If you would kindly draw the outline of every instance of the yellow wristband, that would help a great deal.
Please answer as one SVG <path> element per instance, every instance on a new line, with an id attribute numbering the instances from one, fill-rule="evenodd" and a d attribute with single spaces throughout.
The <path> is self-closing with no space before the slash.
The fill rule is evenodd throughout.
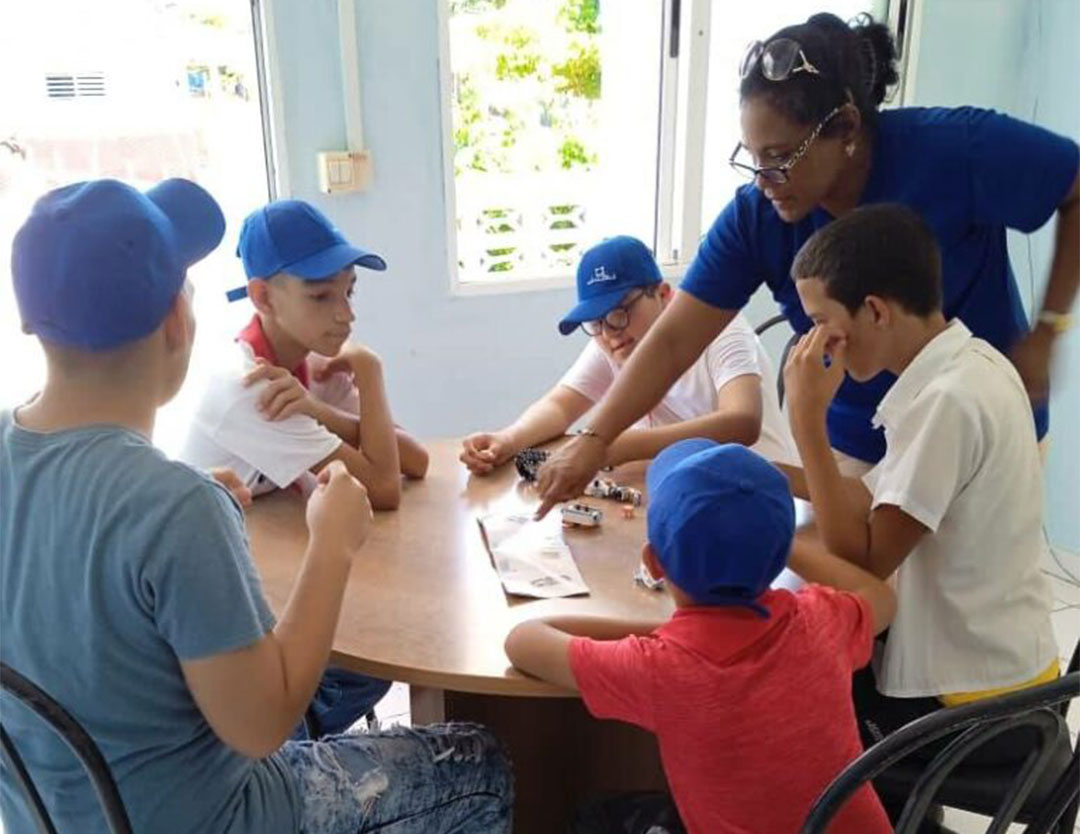
<path id="1" fill-rule="evenodd" d="M 1063 313 L 1047 310 L 1042 310 L 1036 319 L 1039 324 L 1044 324 L 1051 328 L 1055 334 L 1060 334 L 1070 329 L 1073 323 L 1073 318 L 1071 314 L 1067 313 Z"/>

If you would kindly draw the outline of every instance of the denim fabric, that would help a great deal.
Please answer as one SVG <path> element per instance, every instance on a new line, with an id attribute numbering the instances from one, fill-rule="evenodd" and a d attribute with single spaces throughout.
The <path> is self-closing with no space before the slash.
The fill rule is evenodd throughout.
<path id="1" fill-rule="evenodd" d="M 300 834 L 498 834 L 511 831 L 513 792 L 510 765 L 502 746 L 486 729 L 474 724 L 452 723 L 414 728 L 396 727 L 374 733 L 354 732 L 317 741 L 287 742 L 279 754 L 293 777 L 300 802 Z"/>
<path id="2" fill-rule="evenodd" d="M 390 689 L 390 682 L 332 666 L 325 671 L 311 704 L 311 710 L 318 726 L 317 738 L 343 733 L 355 722 L 369 713 Z M 308 737 L 303 734 L 300 739 Z"/>

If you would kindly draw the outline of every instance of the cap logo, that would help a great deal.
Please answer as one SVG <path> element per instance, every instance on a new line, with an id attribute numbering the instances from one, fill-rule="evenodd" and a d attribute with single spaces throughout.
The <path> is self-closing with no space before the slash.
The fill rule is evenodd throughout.
<path id="1" fill-rule="evenodd" d="M 594 268 L 592 277 L 588 280 L 587 285 L 592 285 L 598 283 L 602 283 L 617 280 L 617 274 L 611 274 L 607 273 L 605 267 L 602 265 Z"/>

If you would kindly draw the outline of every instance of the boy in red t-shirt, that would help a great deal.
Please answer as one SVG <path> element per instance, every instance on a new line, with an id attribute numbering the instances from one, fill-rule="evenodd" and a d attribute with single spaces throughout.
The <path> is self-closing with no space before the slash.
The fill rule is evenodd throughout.
<path id="1" fill-rule="evenodd" d="M 655 732 L 675 803 L 690 834 L 795 833 L 822 789 L 862 751 L 851 698 L 851 674 L 869 661 L 874 634 L 886 628 L 896 605 L 891 589 L 872 575 L 800 540 L 793 550 L 794 508 L 785 477 L 761 457 L 742 446 L 694 438 L 671 445 L 657 457 L 646 475 L 650 499 L 643 559 L 653 577 L 665 577 L 678 610 L 663 624 L 555 617 L 521 623 L 509 635 L 505 648 L 515 667 L 580 693 L 594 717 L 619 719 Z M 839 813 L 830 834 L 883 834 L 892 830 L 873 789 L 866 785 Z M 809 585 L 794 593 L 769 587 L 786 563 L 807 580 L 834 586 Z"/>

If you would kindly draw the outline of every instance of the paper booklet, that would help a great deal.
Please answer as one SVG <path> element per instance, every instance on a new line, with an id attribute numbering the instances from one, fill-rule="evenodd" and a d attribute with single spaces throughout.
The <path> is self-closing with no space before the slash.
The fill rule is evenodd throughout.
<path id="1" fill-rule="evenodd" d="M 561 520 L 556 512 L 538 522 L 528 515 L 489 514 L 477 518 L 480 532 L 505 591 L 510 594 L 536 598 L 555 598 L 589 594 L 589 590 L 582 578 L 568 546 L 563 540 Z"/>

